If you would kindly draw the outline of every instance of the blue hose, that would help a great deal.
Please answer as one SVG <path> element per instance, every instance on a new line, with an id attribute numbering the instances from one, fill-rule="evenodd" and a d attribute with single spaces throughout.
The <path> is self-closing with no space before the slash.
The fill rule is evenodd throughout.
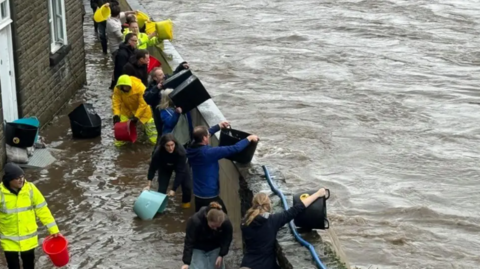
<path id="1" fill-rule="evenodd" d="M 298 233 L 294 224 L 293 219 L 289 224 L 290 229 L 299 243 L 307 248 L 310 252 L 318 268 L 323 269 L 327 269 L 325 265 L 322 263 L 315 250 L 313 246 L 308 242 L 303 239 Z M 268 183 L 273 192 L 281 198 L 283 204 L 284 210 L 288 210 L 288 205 L 284 195 L 283 194 L 274 184 L 272 180 L 268 169 L 266 166 L 262 166 Z"/>

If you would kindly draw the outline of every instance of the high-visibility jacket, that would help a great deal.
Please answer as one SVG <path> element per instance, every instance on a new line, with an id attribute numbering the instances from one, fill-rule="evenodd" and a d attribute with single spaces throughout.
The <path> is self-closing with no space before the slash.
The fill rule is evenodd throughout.
<path id="1" fill-rule="evenodd" d="M 50 234 L 55 234 L 60 231 L 51 213 L 43 196 L 33 183 L 25 181 L 24 185 L 17 195 L 11 192 L 1 182 L 0 187 L 0 243 L 4 251 L 10 251 L 21 252 L 30 250 L 38 246 L 37 225 L 36 217 L 39 218 L 43 225 L 47 227 Z"/>
<path id="2" fill-rule="evenodd" d="M 138 38 L 137 44 L 137 48 L 140 49 L 147 49 L 147 47 L 155 46 L 156 45 L 161 43 L 159 39 L 156 37 L 155 36 L 151 38 L 146 34 L 141 32 L 137 34 L 137 40 Z M 123 33 L 124 37 L 124 41 L 127 34 L 131 32 L 130 31 L 129 29 L 125 29 Z"/>
<path id="3" fill-rule="evenodd" d="M 113 115 L 124 116 L 131 118 L 134 116 L 138 118 L 141 122 L 141 123 L 145 124 L 150 121 L 153 117 L 151 109 L 149 105 L 145 101 L 143 97 L 146 88 L 140 79 L 135 77 L 126 75 L 119 76 L 119 78 L 116 86 L 113 93 L 112 100 L 112 105 Z M 118 86 L 123 86 L 130 86 L 131 90 L 127 93 L 120 90 Z"/>

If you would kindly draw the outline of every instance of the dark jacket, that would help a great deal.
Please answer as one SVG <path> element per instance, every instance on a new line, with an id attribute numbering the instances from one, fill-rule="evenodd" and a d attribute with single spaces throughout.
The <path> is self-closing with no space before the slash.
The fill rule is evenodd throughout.
<path id="1" fill-rule="evenodd" d="M 138 65 L 138 63 L 135 57 L 133 56 L 128 63 L 124 66 L 123 73 L 127 75 L 136 77 L 140 79 L 145 86 L 148 86 L 148 76 L 147 65 Z"/>
<path id="2" fill-rule="evenodd" d="M 107 3 L 114 4 L 115 4 L 119 5 L 119 2 L 115 0 L 90 0 L 90 4 L 92 8 L 93 9 L 95 10 L 100 7 Z"/>
<path id="3" fill-rule="evenodd" d="M 190 176 L 189 168 L 187 164 L 187 159 L 185 150 L 182 145 L 175 142 L 175 149 L 173 153 L 168 153 L 164 148 L 158 147 L 155 151 L 152 157 L 151 162 L 149 167 L 147 179 L 151 181 L 154 177 L 156 172 L 161 169 L 164 169 L 170 171 L 172 170 L 175 171 L 175 178 L 172 191 L 176 191 L 177 189 L 184 180 L 190 180 Z"/>
<path id="4" fill-rule="evenodd" d="M 279 229 L 292 220 L 299 214 L 305 210 L 305 207 L 303 203 L 299 203 L 283 212 L 272 214 L 267 214 L 263 216 L 259 215 L 246 227 L 244 218 L 241 225 L 242 235 L 245 245 L 245 253 L 240 267 L 247 267 L 251 269 L 279 269 L 275 252 L 276 239 Z"/>
<path id="5" fill-rule="evenodd" d="M 187 150 L 187 155 L 193 174 L 194 195 L 201 198 L 211 198 L 219 195 L 219 160 L 240 152 L 246 148 L 250 143 L 246 138 L 231 146 L 213 147 L 206 145 L 192 144 Z M 216 125 L 209 129 L 210 135 L 213 135 L 220 130 L 219 125 Z"/>
<path id="6" fill-rule="evenodd" d="M 158 89 L 157 85 L 159 83 L 153 80 L 148 85 L 147 89 L 144 94 L 144 100 L 145 100 L 147 104 L 149 104 L 152 110 L 154 120 L 156 127 L 158 135 L 162 134 L 163 126 L 161 119 L 160 112 L 161 111 L 158 111 L 157 107 L 160 103 L 161 99 L 160 92 L 161 89 Z M 175 74 L 185 69 L 183 66 L 186 62 L 182 62 L 175 70 L 172 74 Z M 171 76 L 169 75 L 165 75 L 165 80 L 169 78 Z"/>
<path id="7" fill-rule="evenodd" d="M 213 230 L 208 226 L 208 222 L 206 216 L 208 207 L 203 207 L 188 220 L 187 224 L 183 256 L 183 264 L 190 265 L 192 257 L 193 249 L 196 249 L 208 252 L 218 248 L 220 248 L 219 256 L 223 257 L 227 255 L 232 241 L 233 228 L 228 216 L 219 229 Z M 219 209 L 210 209 L 214 211 Z"/>
<path id="8" fill-rule="evenodd" d="M 114 83 L 116 84 L 117 81 L 120 76 L 124 74 L 123 72 L 124 70 L 125 65 L 129 62 L 131 58 L 134 54 L 136 49 L 133 48 L 129 46 L 125 43 L 121 43 L 117 52 L 115 60 L 114 73 Z"/>

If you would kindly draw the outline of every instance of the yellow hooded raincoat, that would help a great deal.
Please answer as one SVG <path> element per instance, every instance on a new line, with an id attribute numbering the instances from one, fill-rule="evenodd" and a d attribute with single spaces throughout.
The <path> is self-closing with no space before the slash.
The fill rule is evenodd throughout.
<path id="1" fill-rule="evenodd" d="M 140 79 L 134 76 L 122 75 L 119 78 L 112 97 L 113 114 L 120 116 L 120 121 L 123 122 L 135 117 L 144 125 L 145 132 L 152 144 L 156 144 L 158 136 L 150 106 L 145 101 L 143 96 L 146 88 Z M 128 92 L 123 92 L 118 86 L 130 86 L 131 90 Z M 122 141 L 115 141 L 115 145 L 120 146 L 126 143 Z"/>
<path id="2" fill-rule="evenodd" d="M 1 182 L 0 187 L 0 243 L 4 251 L 21 252 L 27 251 L 37 247 L 38 243 L 37 228 L 38 228 L 36 218 L 38 217 L 42 223 L 47 227 L 50 234 L 54 234 L 59 233 L 59 229 L 51 213 L 43 196 L 33 183 L 25 181 L 24 185 L 17 195 L 11 192 Z"/>

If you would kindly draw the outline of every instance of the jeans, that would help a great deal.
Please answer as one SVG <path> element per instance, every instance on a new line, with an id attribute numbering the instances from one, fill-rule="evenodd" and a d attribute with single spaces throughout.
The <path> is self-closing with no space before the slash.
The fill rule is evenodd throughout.
<path id="1" fill-rule="evenodd" d="M 19 253 L 23 263 L 23 269 L 34 269 L 35 265 L 35 255 L 34 253 L 35 249 L 30 250 L 22 252 L 14 252 L 6 251 L 4 252 L 7 263 L 8 269 L 21 269 L 20 264 Z"/>
<path id="2" fill-rule="evenodd" d="M 211 251 L 207 252 L 201 250 L 195 249 L 193 249 L 192 259 L 190 264 L 189 269 L 216 269 L 215 264 L 216 260 L 218 257 L 220 251 L 220 247 Z M 217 269 L 225 269 L 225 265 L 222 259 L 222 264 L 220 268 Z"/>
<path id="3" fill-rule="evenodd" d="M 107 51 L 107 44 L 106 27 L 106 21 L 104 21 L 99 23 L 98 24 L 98 32 L 102 48 L 103 53 L 105 54 L 109 53 Z"/>

